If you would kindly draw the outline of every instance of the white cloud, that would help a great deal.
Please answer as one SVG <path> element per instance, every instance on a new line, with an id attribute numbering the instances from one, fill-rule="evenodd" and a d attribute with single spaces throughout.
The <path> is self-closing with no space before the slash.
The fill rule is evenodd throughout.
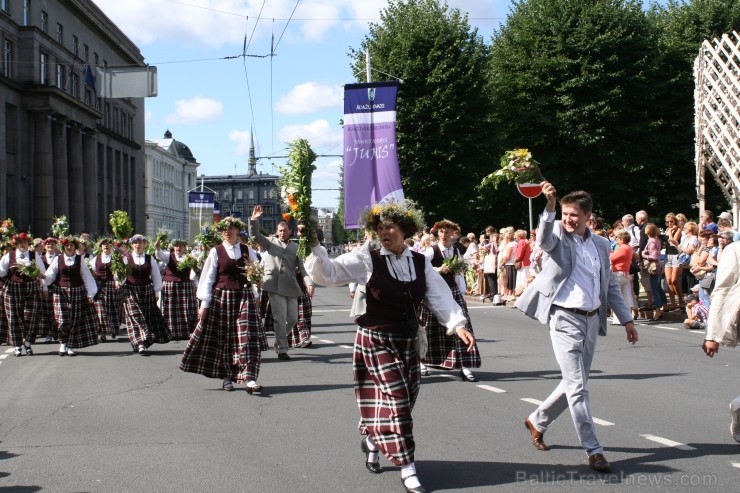
<path id="1" fill-rule="evenodd" d="M 308 140 L 311 146 L 314 151 L 321 147 L 326 148 L 341 145 L 343 141 L 342 129 L 338 124 L 333 126 L 327 121 L 323 119 L 319 119 L 307 124 L 292 124 L 284 127 L 277 133 L 280 140 L 284 142 L 290 142 L 298 138 L 303 138 Z"/>
<path id="2" fill-rule="evenodd" d="M 315 180 L 323 182 L 335 182 L 339 179 L 342 160 L 340 159 L 334 159 L 327 162 L 317 161 L 316 164 L 317 168 L 311 177 Z"/>
<path id="3" fill-rule="evenodd" d="M 168 124 L 196 125 L 198 124 L 216 121 L 220 119 L 223 113 L 223 103 L 209 98 L 204 98 L 199 95 L 187 100 L 177 100 L 175 103 L 175 112 L 167 116 L 165 120 Z"/>
<path id="4" fill-rule="evenodd" d="M 231 130 L 228 135 L 229 140 L 230 140 L 236 144 L 236 154 L 240 156 L 247 155 L 249 151 L 250 143 L 250 131 Z"/>
<path id="5" fill-rule="evenodd" d="M 275 105 L 277 112 L 285 114 L 307 114 L 331 108 L 342 108 L 343 92 L 340 85 L 321 85 L 316 82 L 306 82 L 296 86 L 287 94 L 278 100 Z"/>

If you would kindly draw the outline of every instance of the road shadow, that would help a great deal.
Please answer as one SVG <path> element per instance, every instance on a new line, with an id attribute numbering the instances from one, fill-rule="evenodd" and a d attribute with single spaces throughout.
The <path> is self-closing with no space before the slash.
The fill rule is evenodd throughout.
<path id="1" fill-rule="evenodd" d="M 249 396 L 255 398 L 268 398 L 274 395 L 289 394 L 318 392 L 340 390 L 349 390 L 354 392 L 354 383 L 348 383 L 346 384 L 333 384 L 297 385 L 287 385 L 283 386 L 275 385 L 265 386 L 263 389 L 261 394 Z M 245 389 L 243 393 L 247 393 Z"/>

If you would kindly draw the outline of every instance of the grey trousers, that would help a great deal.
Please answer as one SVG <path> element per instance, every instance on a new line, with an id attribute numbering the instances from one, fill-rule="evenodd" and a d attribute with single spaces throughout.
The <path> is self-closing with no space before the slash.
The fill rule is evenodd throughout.
<path id="1" fill-rule="evenodd" d="M 298 298 L 294 297 L 286 297 L 270 291 L 269 297 L 274 326 L 275 336 L 278 347 L 278 352 L 283 353 L 287 353 L 288 347 L 287 333 L 298 323 Z"/>
<path id="2" fill-rule="evenodd" d="M 566 409 L 570 409 L 571 414 L 581 445 L 589 456 L 604 452 L 596 437 L 590 406 L 587 384 L 599 329 L 599 314 L 588 317 L 570 312 L 554 306 L 550 316 L 550 335 L 555 356 L 561 370 L 562 378 L 558 386 L 542 404 L 528 418 L 539 431 L 544 433 L 552 422 Z"/>

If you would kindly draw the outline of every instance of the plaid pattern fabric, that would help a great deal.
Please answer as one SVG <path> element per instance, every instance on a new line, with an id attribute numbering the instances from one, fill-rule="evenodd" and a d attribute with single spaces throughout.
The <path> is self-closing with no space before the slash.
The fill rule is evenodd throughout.
<path id="1" fill-rule="evenodd" d="M 129 339 L 135 349 L 139 344 L 148 347 L 155 343 L 168 343 L 169 339 L 164 320 L 160 310 L 156 303 L 152 284 L 146 285 L 134 286 L 127 283 L 123 285 L 123 302 L 126 326 Z"/>
<path id="2" fill-rule="evenodd" d="M 358 428 L 363 435 L 369 434 L 389 461 L 398 466 L 409 464 L 414 461 L 415 442 L 413 436 L 413 422 L 411 413 L 417 397 L 420 385 L 420 366 L 414 343 L 415 338 L 400 337 L 388 332 L 373 331 L 358 326 L 355 342 L 353 357 L 353 369 L 355 394 L 361 417 Z"/>
<path id="3" fill-rule="evenodd" d="M 99 331 L 100 335 L 116 335 L 120 327 L 120 314 L 122 302 L 120 289 L 116 287 L 114 280 L 98 280 L 98 290 L 97 301 L 95 301 L 95 308 Z"/>
<path id="4" fill-rule="evenodd" d="M 310 297 L 304 291 L 304 294 L 298 298 L 297 304 L 298 306 L 298 322 L 287 335 L 289 346 L 294 347 L 300 347 L 303 342 L 310 341 L 311 337 L 312 302 Z M 272 324 L 272 318 L 269 314 L 271 322 Z"/>
<path id="5" fill-rule="evenodd" d="M 218 288 L 214 290 L 210 306 L 204 319 L 197 324 L 184 352 L 180 366 L 182 371 L 200 374 L 210 378 L 230 378 L 238 383 L 257 380 L 261 362 L 261 351 L 267 349 L 267 341 L 259 320 L 258 303 L 251 290 L 251 286 L 248 284 L 237 290 L 222 289 Z"/>
<path id="6" fill-rule="evenodd" d="M 260 296 L 260 300 L 259 311 L 261 319 L 263 319 L 263 328 L 265 332 L 274 332 L 274 321 L 272 317 L 272 312 L 270 303 L 269 298 L 269 294 L 266 290 L 261 290 Z"/>
<path id="7" fill-rule="evenodd" d="M 198 313 L 198 303 L 196 297 L 194 284 L 190 281 L 182 282 L 165 281 L 163 285 L 161 301 L 161 309 L 169 334 L 171 340 L 188 340 L 197 323 Z"/>
<path id="8" fill-rule="evenodd" d="M 41 297 L 41 309 L 36 321 L 36 328 L 35 333 L 36 337 L 45 337 L 50 336 L 55 339 L 58 337 L 57 332 L 56 323 L 54 318 L 53 299 L 54 286 L 50 286 L 48 289 L 49 295 Z"/>
<path id="9" fill-rule="evenodd" d="M 56 286 L 52 295 L 53 303 L 54 317 L 58 331 L 59 342 L 65 342 L 69 348 L 82 348 L 98 344 L 96 319 L 94 309 L 89 303 L 85 286 L 71 287 L 62 287 Z"/>
<path id="10" fill-rule="evenodd" d="M 481 366 L 480 354 L 476 342 L 472 352 L 468 352 L 462 340 L 454 334 L 450 336 L 446 335 L 447 328 L 441 325 L 425 304 L 422 302 L 420 313 L 420 330 L 426 330 L 428 342 L 428 349 L 427 354 L 423 362 L 428 365 L 437 366 L 447 369 L 477 368 Z M 472 333 L 472 326 L 464 296 L 455 285 L 451 290 L 454 299 L 461 308 L 466 319 L 466 328 Z"/>
<path id="11" fill-rule="evenodd" d="M 41 288 L 39 282 L 31 282 L 19 283 L 6 280 L 3 299 L 6 321 L 4 333 L 0 333 L 0 341 L 12 346 L 22 346 L 24 338 L 33 343 L 35 336 L 36 322 L 41 310 Z"/>
<path id="12" fill-rule="evenodd" d="M 5 341 L 5 336 L 7 332 L 7 322 L 5 310 L 5 305 L 4 301 L 0 301 L 0 345 Z M 4 278 L 0 278 L 0 299 L 5 300 L 6 297 L 5 292 L 5 282 Z"/>
<path id="13" fill-rule="evenodd" d="M 695 319 L 700 322 L 706 322 L 708 318 L 709 312 L 708 308 L 699 301 L 692 309 L 692 314 Z"/>

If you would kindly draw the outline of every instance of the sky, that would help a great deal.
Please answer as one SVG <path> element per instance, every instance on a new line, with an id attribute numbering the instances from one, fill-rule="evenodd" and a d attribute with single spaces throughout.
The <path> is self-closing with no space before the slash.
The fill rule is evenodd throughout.
<path id="1" fill-rule="evenodd" d="M 386 0 L 93 0 L 110 19 L 139 47 L 146 63 L 158 68 L 158 95 L 145 100 L 145 137 L 149 140 L 161 139 L 168 129 L 175 139 L 187 145 L 199 163 L 198 175 L 246 174 L 251 128 L 254 133 L 258 172 L 280 174 L 274 165 L 285 165 L 286 144 L 300 137 L 308 140 L 313 150 L 319 155 L 313 177 L 313 205 L 319 207 L 337 207 L 342 146 L 343 84 L 362 82 L 354 79 L 350 69 L 349 48 L 359 49 L 370 23 L 379 22 Z M 448 0 L 448 5 L 468 14 L 469 22 L 488 43 L 494 31 L 508 16 L 511 0 Z M 373 66 L 373 80 L 389 80 L 382 67 Z M 269 55 L 274 37 L 274 57 Z"/>

